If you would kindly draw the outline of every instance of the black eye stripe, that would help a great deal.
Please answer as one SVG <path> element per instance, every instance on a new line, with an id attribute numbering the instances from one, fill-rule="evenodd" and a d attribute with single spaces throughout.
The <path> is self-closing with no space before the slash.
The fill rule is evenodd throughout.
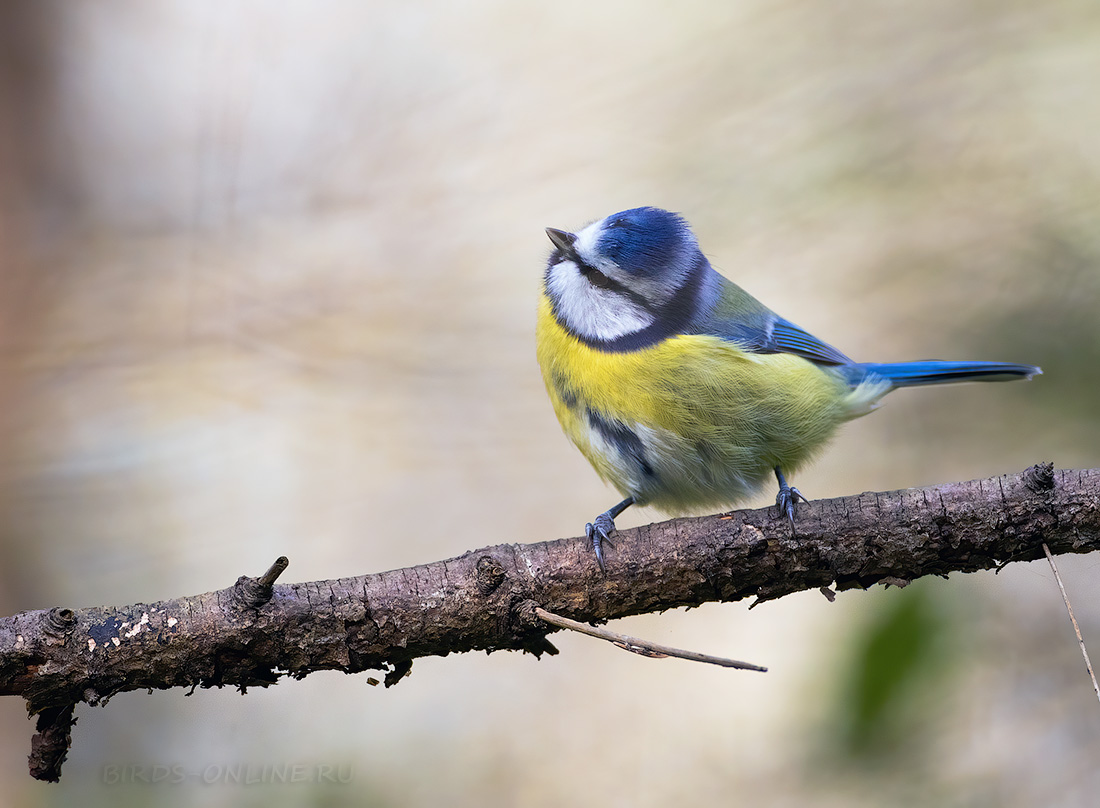
<path id="1" fill-rule="evenodd" d="M 574 262 L 585 279 L 594 286 L 612 292 L 630 300 L 641 309 L 655 315 L 659 310 L 651 301 L 616 280 L 611 278 L 592 266 L 582 261 L 578 258 L 573 258 Z"/>
<path id="2" fill-rule="evenodd" d="M 572 248 L 565 250 L 559 247 L 553 251 L 550 257 L 550 267 L 563 261 L 570 261 L 575 264 L 580 272 L 592 285 L 605 289 L 612 289 L 618 291 L 625 291 L 625 288 L 591 265 L 585 262 Z"/>
<path id="3" fill-rule="evenodd" d="M 578 261 L 577 264 L 580 271 L 590 283 L 600 288 L 608 289 L 618 285 L 607 276 L 591 265 Z"/>

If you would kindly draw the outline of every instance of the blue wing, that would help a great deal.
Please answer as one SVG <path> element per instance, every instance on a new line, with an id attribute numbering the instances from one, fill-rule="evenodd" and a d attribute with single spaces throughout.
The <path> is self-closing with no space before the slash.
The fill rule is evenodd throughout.
<path id="1" fill-rule="evenodd" d="M 896 387 L 915 386 L 967 381 L 997 381 L 1031 377 L 1042 372 L 1038 367 L 1020 364 L 987 362 L 958 362 L 931 360 L 895 363 L 856 363 L 840 351 L 775 313 L 728 280 L 715 273 L 711 276 L 710 301 L 696 321 L 694 332 L 713 335 L 736 343 L 746 350 L 759 353 L 789 353 L 823 365 L 840 366 L 841 375 L 854 387 L 870 377 L 886 380 Z"/>
<path id="2" fill-rule="evenodd" d="M 767 352 L 786 352 L 801 356 L 811 361 L 833 365 L 851 364 L 852 360 L 831 345 L 825 343 L 789 321 L 777 317 L 772 325 L 770 338 L 761 345 L 760 350 Z"/>
<path id="3" fill-rule="evenodd" d="M 853 364 L 852 360 L 836 349 L 772 311 L 742 289 L 713 271 L 709 279 L 711 286 L 707 293 L 711 300 L 704 305 L 695 322 L 694 332 L 713 335 L 736 343 L 746 350 L 759 353 L 790 353 L 820 364 L 835 365 Z"/>

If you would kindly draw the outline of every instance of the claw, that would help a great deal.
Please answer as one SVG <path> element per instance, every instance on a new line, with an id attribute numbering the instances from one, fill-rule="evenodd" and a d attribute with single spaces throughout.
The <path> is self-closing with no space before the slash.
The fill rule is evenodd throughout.
<path id="1" fill-rule="evenodd" d="M 594 523 L 587 523 L 585 527 L 586 536 L 591 544 L 601 573 L 605 568 L 602 550 L 602 546 L 605 542 L 608 546 L 612 546 L 609 536 L 615 529 L 614 520 L 607 511 L 597 516 Z"/>
<path id="2" fill-rule="evenodd" d="M 795 503 L 800 499 L 804 502 L 809 502 L 797 488 L 788 486 L 786 489 L 781 489 L 776 498 L 776 503 L 779 509 L 780 513 L 785 513 L 793 528 L 794 522 L 794 509 Z"/>
<path id="3" fill-rule="evenodd" d="M 591 544 L 599 567 L 601 572 L 605 571 L 602 549 L 603 545 L 613 546 L 609 537 L 615 530 L 614 518 L 618 516 L 625 509 L 634 503 L 633 497 L 628 497 L 627 499 L 596 517 L 594 522 L 585 524 L 585 533 L 588 540 Z"/>
<path id="4" fill-rule="evenodd" d="M 777 465 L 775 472 L 779 486 L 779 491 L 776 498 L 776 503 L 781 514 L 785 514 L 793 529 L 794 525 L 794 517 L 795 503 L 800 499 L 804 502 L 810 502 L 797 488 L 789 486 L 779 467 Z"/>

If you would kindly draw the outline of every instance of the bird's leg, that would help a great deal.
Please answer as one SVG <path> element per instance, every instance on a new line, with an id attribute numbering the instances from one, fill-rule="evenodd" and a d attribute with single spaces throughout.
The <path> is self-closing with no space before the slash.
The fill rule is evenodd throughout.
<path id="1" fill-rule="evenodd" d="M 610 544 L 609 535 L 615 530 L 614 519 L 635 502 L 634 497 L 627 497 L 626 499 L 596 517 L 594 522 L 586 524 L 585 528 L 586 536 L 592 545 L 600 570 L 604 571 L 604 564 L 602 552 L 602 543 Z"/>
<path id="2" fill-rule="evenodd" d="M 779 491 L 776 498 L 776 503 L 781 514 L 785 514 L 790 522 L 792 527 L 794 526 L 794 505 L 800 498 L 804 503 L 809 501 L 797 488 L 789 486 L 779 466 L 776 466 L 774 470 L 779 486 Z"/>

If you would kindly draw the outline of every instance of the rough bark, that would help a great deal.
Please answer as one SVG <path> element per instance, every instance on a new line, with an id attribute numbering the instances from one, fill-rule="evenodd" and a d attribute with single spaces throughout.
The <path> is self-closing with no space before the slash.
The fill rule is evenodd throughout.
<path id="1" fill-rule="evenodd" d="M 712 601 L 767 600 L 809 588 L 865 588 L 877 583 L 900 584 L 922 576 L 976 571 L 1043 557 L 1043 542 L 1055 553 L 1089 552 L 1100 548 L 1100 470 L 1057 470 L 1041 464 L 1018 474 L 927 488 L 866 494 L 800 504 L 795 530 L 771 508 L 664 522 L 618 533 L 602 575 L 584 539 L 572 538 L 527 545 L 501 544 L 422 566 L 337 580 L 272 585 L 286 564 L 282 558 L 260 579 L 242 577 L 230 588 L 206 594 L 131 606 L 28 611 L 0 620 L 0 695 L 22 695 L 39 725 L 32 745 L 31 774 L 41 779 L 56 780 L 69 743 L 74 704 L 104 704 L 113 694 L 136 689 L 269 686 L 283 676 L 301 678 L 316 670 L 385 670 L 387 687 L 406 676 L 415 658 L 482 649 L 557 653 L 545 636 L 554 629 L 533 616 L 534 605 L 579 621 L 594 622 Z"/>

